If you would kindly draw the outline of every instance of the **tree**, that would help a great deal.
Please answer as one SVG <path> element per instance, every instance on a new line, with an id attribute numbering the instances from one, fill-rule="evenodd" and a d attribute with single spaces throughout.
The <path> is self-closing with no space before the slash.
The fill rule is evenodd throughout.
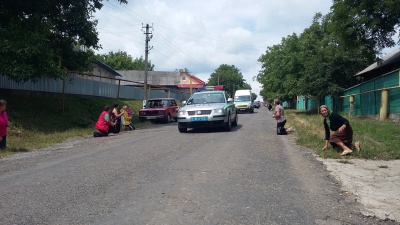
<path id="1" fill-rule="evenodd" d="M 100 48 L 98 41 L 98 34 L 96 30 L 97 21 L 93 19 L 92 13 L 102 8 L 102 0 L 87 0 L 83 1 L 69 0 L 45 1 L 47 0 L 3 0 L 0 4 L 0 71 L 15 81 L 37 80 L 42 76 L 46 76 L 52 78 L 60 78 L 69 70 L 87 71 L 91 63 L 93 55 L 88 51 L 77 48 L 77 46 L 83 46 L 87 49 L 91 48 L 96 49 Z M 127 3 L 127 0 L 116 0 L 122 3 Z"/>
<path id="2" fill-rule="evenodd" d="M 100 54 L 96 55 L 96 59 L 101 62 L 105 64 L 115 70 L 145 70 L 145 61 L 142 56 L 139 58 L 133 59 L 133 57 L 128 54 L 126 53 L 128 52 L 119 51 L 114 53 L 112 51 L 107 54 Z M 153 71 L 154 67 L 150 60 L 148 63 L 148 71 Z"/>
<path id="3" fill-rule="evenodd" d="M 189 69 L 186 68 L 182 69 L 177 69 L 176 67 L 175 72 L 180 73 L 185 73 L 190 74 L 191 73 Z"/>
<path id="4" fill-rule="evenodd" d="M 392 0 L 334 0 L 333 8 L 333 21 L 334 29 L 340 36 L 344 40 L 347 47 L 363 45 L 370 49 L 374 49 L 377 51 L 387 47 L 392 47 L 396 44 L 392 37 L 397 33 L 400 35 L 399 29 L 400 25 L 400 1 Z"/>
<path id="5" fill-rule="evenodd" d="M 293 35 L 283 38 L 281 44 L 268 47 L 266 53 L 261 56 L 258 61 L 262 64 L 262 69 L 256 78 L 263 86 L 266 91 L 262 91 L 263 97 L 265 99 L 272 99 L 276 98 L 285 99 L 289 99 L 294 98 L 299 92 L 297 88 L 297 83 L 303 69 L 303 63 L 299 54 L 299 41 L 297 35 L 293 33 Z"/>
<path id="6" fill-rule="evenodd" d="M 243 76 L 239 69 L 237 68 L 233 65 L 230 66 L 225 64 L 221 64 L 215 71 L 211 74 L 207 84 L 211 86 L 218 85 L 224 85 L 227 92 L 230 96 L 234 96 L 234 90 L 241 89 L 251 89 L 250 85 L 249 85 L 245 83 L 245 79 L 243 79 Z M 247 88 L 243 88 L 246 86 L 244 85 L 248 85 Z"/>
<path id="7" fill-rule="evenodd" d="M 303 95 L 320 99 L 327 95 L 331 95 L 340 92 L 356 83 L 354 75 L 363 68 L 372 63 L 374 56 L 374 52 L 360 44 L 351 48 L 347 48 L 332 28 L 332 13 L 322 17 L 321 13 L 317 13 L 314 18 L 312 25 L 304 30 L 300 37 L 295 34 L 282 39 L 281 44 L 268 47 L 267 51 L 258 59 L 262 64 L 262 69 L 256 79 L 263 85 L 262 97 L 269 100 L 277 97 L 286 100 L 293 100 L 298 95 Z"/>
<path id="8" fill-rule="evenodd" d="M 251 94 L 252 98 L 252 102 L 253 101 L 257 98 L 257 94 L 256 94 L 252 92 Z"/>

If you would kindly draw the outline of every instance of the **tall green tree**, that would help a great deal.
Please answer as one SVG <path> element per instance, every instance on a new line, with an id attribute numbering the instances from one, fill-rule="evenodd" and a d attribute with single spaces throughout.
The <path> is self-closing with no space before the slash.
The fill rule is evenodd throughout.
<path id="1" fill-rule="evenodd" d="M 36 80 L 42 76 L 53 78 L 60 78 L 69 70 L 87 71 L 90 67 L 93 54 L 85 50 L 77 48 L 77 46 L 83 46 L 87 49 L 91 48 L 96 49 L 100 48 L 98 36 L 96 29 L 97 22 L 92 16 L 95 11 L 102 8 L 102 0 L 87 0 L 83 1 L 69 0 L 4 0 L 0 2 L 0 71 L 12 79 L 18 81 Z M 127 0 L 116 0 L 122 3 L 127 3 Z"/>
<path id="2" fill-rule="evenodd" d="M 363 45 L 370 49 L 374 49 L 377 51 L 387 47 L 392 47 L 396 45 L 396 42 L 392 39 L 396 33 L 400 36 L 400 1 L 396 0 L 334 0 L 333 8 L 333 24 L 335 32 L 345 41 L 347 47 Z"/>
<path id="3" fill-rule="evenodd" d="M 115 70 L 145 70 L 145 61 L 142 56 L 139 58 L 132 59 L 134 58 L 126 52 L 121 51 L 115 52 L 112 51 L 107 54 L 100 54 L 96 55 L 96 59 L 101 62 L 105 64 Z M 154 65 L 149 60 L 147 67 L 148 71 L 153 71 L 154 69 Z"/>
<path id="4" fill-rule="evenodd" d="M 233 65 L 222 64 L 211 74 L 209 79 L 207 83 L 207 85 L 211 86 L 220 85 L 224 85 L 227 92 L 230 96 L 234 96 L 234 90 L 243 89 L 251 89 L 250 85 L 247 84 L 243 78 L 243 76 L 239 69 Z"/>
<path id="5" fill-rule="evenodd" d="M 258 75 L 257 79 L 263 86 L 262 94 L 264 99 L 270 100 L 276 97 L 286 100 L 294 100 L 297 95 L 303 95 L 320 99 L 327 95 L 333 95 L 347 88 L 356 84 L 354 75 L 363 68 L 373 62 L 375 52 L 360 44 L 351 48 L 347 48 L 339 37 L 332 28 L 332 13 L 325 16 L 317 12 L 310 27 L 305 29 L 299 36 L 295 34 L 282 39 L 281 44 L 270 47 L 259 59 L 262 65 L 262 69 Z"/>
<path id="6" fill-rule="evenodd" d="M 268 47 L 266 53 L 261 56 L 258 61 L 262 64 L 262 69 L 257 77 L 257 81 L 261 83 L 266 91 L 262 91 L 263 99 L 270 99 L 278 98 L 283 99 L 293 99 L 299 92 L 297 88 L 297 82 L 304 68 L 302 60 L 299 54 L 300 50 L 299 44 L 299 37 L 294 33 L 293 35 L 283 38 L 281 44 L 275 45 L 271 47 Z"/>

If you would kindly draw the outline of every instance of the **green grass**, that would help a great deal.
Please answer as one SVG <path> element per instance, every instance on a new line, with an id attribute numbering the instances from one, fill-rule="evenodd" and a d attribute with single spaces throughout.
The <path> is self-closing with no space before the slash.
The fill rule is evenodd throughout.
<path id="1" fill-rule="evenodd" d="M 329 149 L 325 151 L 322 150 L 325 140 L 324 139 L 324 134 L 323 119 L 321 115 L 317 114 L 312 114 L 307 112 L 294 110 L 285 110 L 285 115 L 288 121 L 287 127 L 294 126 L 296 130 L 294 133 L 298 144 L 312 149 L 319 155 L 324 158 L 352 158 L 375 159 L 387 160 L 396 159 L 400 159 L 400 148 L 399 146 L 400 126 L 389 120 L 383 121 L 379 121 L 361 116 L 355 116 L 351 117 L 341 114 L 349 120 L 354 132 L 353 141 L 361 141 L 361 152 L 357 153 L 355 150 L 353 153 L 343 157 L 339 155 L 341 151 L 340 149 L 336 150 L 329 146 Z"/>
<path id="2" fill-rule="evenodd" d="M 65 96 L 64 111 L 63 110 L 61 96 L 35 95 L 30 95 L 10 93 L 2 90 L 0 98 L 7 101 L 7 112 L 11 125 L 8 129 L 7 142 L 7 146 L 6 150 L 0 150 L 0 158 L 18 152 L 25 152 L 45 148 L 64 141 L 73 137 L 87 137 L 91 136 L 94 130 L 94 125 L 98 117 L 105 105 L 112 105 L 117 99 L 75 96 Z M 132 123 L 137 127 L 147 124 L 139 121 L 138 116 L 138 112 L 142 105 L 142 100 L 119 100 L 120 106 L 125 105 L 131 106 L 135 113 Z"/>

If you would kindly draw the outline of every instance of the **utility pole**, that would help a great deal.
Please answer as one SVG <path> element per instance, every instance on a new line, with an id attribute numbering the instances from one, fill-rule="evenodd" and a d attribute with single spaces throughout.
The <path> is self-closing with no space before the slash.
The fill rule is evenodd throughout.
<path id="1" fill-rule="evenodd" d="M 149 32 L 150 27 L 151 29 L 153 29 L 152 25 L 151 27 L 147 23 L 145 27 L 144 28 L 142 24 L 142 29 L 145 28 L 146 28 L 145 32 L 144 34 L 146 35 L 145 42 L 145 69 L 144 86 L 144 97 L 143 97 L 146 102 L 147 102 L 147 85 L 148 67 L 148 56 L 149 52 L 152 48 L 152 46 L 150 47 L 148 46 L 148 42 L 149 42 L 153 35 L 152 34 L 150 30 Z M 150 37 L 149 35 L 150 33 Z"/>

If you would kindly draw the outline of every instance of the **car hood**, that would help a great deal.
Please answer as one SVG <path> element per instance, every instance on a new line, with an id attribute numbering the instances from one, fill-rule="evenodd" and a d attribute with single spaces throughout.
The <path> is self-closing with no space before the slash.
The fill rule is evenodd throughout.
<path id="1" fill-rule="evenodd" d="M 207 109 L 219 109 L 223 108 L 232 103 L 206 103 L 204 104 L 199 104 L 187 105 L 184 107 L 179 110 L 190 110 Z"/>

